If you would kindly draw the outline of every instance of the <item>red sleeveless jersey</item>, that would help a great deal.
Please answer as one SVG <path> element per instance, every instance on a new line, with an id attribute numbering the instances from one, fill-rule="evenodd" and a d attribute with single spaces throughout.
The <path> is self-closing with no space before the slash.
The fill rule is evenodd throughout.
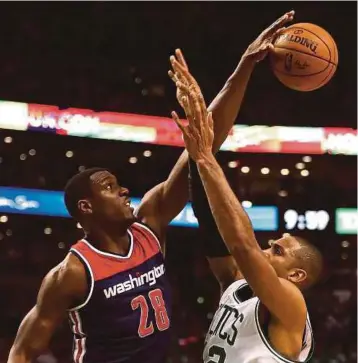
<path id="1" fill-rule="evenodd" d="M 166 354 L 170 339 L 171 299 L 170 289 L 166 274 L 163 257 L 158 239 L 148 227 L 140 223 L 134 223 L 128 230 L 130 241 L 130 248 L 126 256 L 101 251 L 92 246 L 89 242 L 83 239 L 72 246 L 70 252 L 77 256 L 84 266 L 87 273 L 89 288 L 88 296 L 83 303 L 69 311 L 70 323 L 74 336 L 73 358 L 75 363 L 136 363 L 140 362 L 161 363 L 165 361 Z"/>

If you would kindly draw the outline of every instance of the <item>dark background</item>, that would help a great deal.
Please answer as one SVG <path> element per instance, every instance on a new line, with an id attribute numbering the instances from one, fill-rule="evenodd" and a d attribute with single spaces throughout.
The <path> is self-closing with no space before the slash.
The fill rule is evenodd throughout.
<path id="1" fill-rule="evenodd" d="M 90 2 L 46 2 L 28 3 L 0 3 L 0 86 L 0 99 L 4 100 L 121 112 L 166 116 L 174 109 L 178 111 L 174 87 L 168 77 L 169 57 L 177 47 L 181 48 L 208 101 L 215 96 L 235 67 L 249 43 L 267 26 L 285 12 L 294 9 L 296 13 L 295 22 L 312 22 L 328 30 L 336 41 L 339 52 L 338 70 L 328 85 L 316 91 L 306 93 L 289 90 L 276 80 L 266 61 L 259 65 L 253 75 L 237 123 L 267 125 L 356 127 L 356 52 L 356 2 L 277 2 L 273 3 L 245 2 Z M 165 178 L 181 152 L 178 148 L 0 130 L 0 185 L 62 190 L 67 179 L 82 166 L 102 166 L 111 168 L 135 196 L 142 196 L 144 192 Z M 258 205 L 279 205 L 280 209 L 295 208 L 332 210 L 338 207 L 356 207 L 356 158 L 349 156 L 314 156 L 308 167 L 311 176 L 303 179 L 293 166 L 302 159 L 301 155 L 240 154 L 222 152 L 218 156 L 234 189 L 242 200 L 247 199 Z M 69 246 L 81 235 L 74 222 L 62 219 L 9 215 L 9 221 L 0 225 L 0 363 L 5 361 L 20 321 L 34 303 L 40 282 L 46 272 L 64 257 Z M 307 295 L 317 345 L 313 362 L 356 362 L 356 236 L 337 236 L 330 227 L 326 232 L 307 233 L 325 255 L 329 267 L 326 280 Z M 200 362 L 204 335 L 217 304 L 218 287 L 211 275 L 200 248 L 196 229 L 172 228 L 168 229 L 168 266 L 175 297 L 174 329 L 171 362 Z M 51 350 L 59 362 L 69 362 L 71 339 L 66 322 L 52 343 Z M 230 169 L 226 166 L 230 159 L 251 167 L 251 172 L 246 175 L 240 174 L 240 168 Z M 278 234 L 256 233 L 262 244 L 284 232 L 282 228 Z M 20 162 L 19 155 L 33 148 L 37 154 Z M 285 166 L 293 172 L 284 179 L 278 171 Z M 262 176 L 259 171 L 265 165 L 272 170 L 268 176 Z M 129 156 L 138 156 L 138 164 L 128 164 Z M 153 154 L 151 158 L 143 158 L 142 153 L 149 148 Z M 289 193 L 286 198 L 279 197 L 278 192 L 284 189 Z M 74 158 L 65 157 L 66 150 L 74 150 Z M 44 235 L 44 227 L 52 227 L 52 235 Z M 14 138 L 10 145 L 1 141 L 7 136 Z M 342 248 L 342 240 L 349 241 L 349 247 Z M 204 297 L 204 304 L 197 303 L 198 297 Z"/>
<path id="2" fill-rule="evenodd" d="M 244 2 L 44 2 L 1 3 L 0 39 L 2 46 L 2 56 L 0 62 L 1 99 L 87 108 L 98 110 L 110 110 L 160 115 L 169 115 L 172 108 L 177 108 L 173 88 L 167 75 L 169 55 L 178 47 L 183 50 L 193 73 L 201 85 L 208 100 L 214 97 L 238 62 L 240 56 L 252 40 L 267 26 L 282 14 L 292 9 L 296 11 L 295 22 L 312 22 L 328 30 L 336 41 L 339 52 L 339 67 L 336 75 L 326 87 L 311 93 L 300 93 L 288 90 L 275 80 L 268 67 L 261 66 L 254 76 L 241 116 L 248 123 L 320 126 L 355 126 L 356 94 L 356 4 L 352 2 L 278 2 L 272 3 Z M 266 107 L 252 107 L 264 99 Z M 141 77 L 142 83 L 138 85 L 134 82 L 134 77 Z M 142 96 L 141 89 L 147 89 L 149 96 Z"/>

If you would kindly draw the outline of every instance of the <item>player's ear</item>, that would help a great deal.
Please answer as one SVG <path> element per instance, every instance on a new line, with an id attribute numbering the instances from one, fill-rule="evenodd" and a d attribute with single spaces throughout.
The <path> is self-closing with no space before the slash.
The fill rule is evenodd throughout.
<path id="1" fill-rule="evenodd" d="M 307 278 L 307 272 L 304 270 L 299 268 L 295 268 L 295 269 L 290 270 L 288 276 L 288 280 L 296 284 L 301 283 Z"/>
<path id="2" fill-rule="evenodd" d="M 82 199 L 78 201 L 77 206 L 79 211 L 83 214 L 91 214 L 92 212 L 92 206 L 89 200 L 85 199 Z"/>

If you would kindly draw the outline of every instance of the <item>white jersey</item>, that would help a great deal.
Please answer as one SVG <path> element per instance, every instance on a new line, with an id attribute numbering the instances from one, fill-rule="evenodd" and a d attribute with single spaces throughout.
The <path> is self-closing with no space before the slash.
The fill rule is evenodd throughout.
<path id="1" fill-rule="evenodd" d="M 203 355 L 204 363 L 276 363 L 307 362 L 312 356 L 314 345 L 312 331 L 308 315 L 308 313 L 301 352 L 297 361 L 290 360 L 277 353 L 270 344 L 265 335 L 259 323 L 258 310 L 260 302 L 257 297 L 252 297 L 252 291 L 249 287 L 247 281 L 242 279 L 231 284 L 221 297 L 219 307 L 216 312 L 206 337 Z"/>

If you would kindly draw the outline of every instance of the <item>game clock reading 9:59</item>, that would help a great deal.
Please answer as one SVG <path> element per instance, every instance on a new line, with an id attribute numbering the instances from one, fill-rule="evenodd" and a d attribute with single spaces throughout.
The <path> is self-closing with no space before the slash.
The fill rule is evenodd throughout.
<path id="1" fill-rule="evenodd" d="M 300 230 L 325 230 L 330 220 L 330 217 L 328 212 L 324 210 L 317 210 L 319 211 L 311 210 L 307 210 L 301 213 L 293 209 L 289 209 L 284 212 L 284 220 L 285 224 L 284 228 L 287 230 L 299 229 Z"/>

